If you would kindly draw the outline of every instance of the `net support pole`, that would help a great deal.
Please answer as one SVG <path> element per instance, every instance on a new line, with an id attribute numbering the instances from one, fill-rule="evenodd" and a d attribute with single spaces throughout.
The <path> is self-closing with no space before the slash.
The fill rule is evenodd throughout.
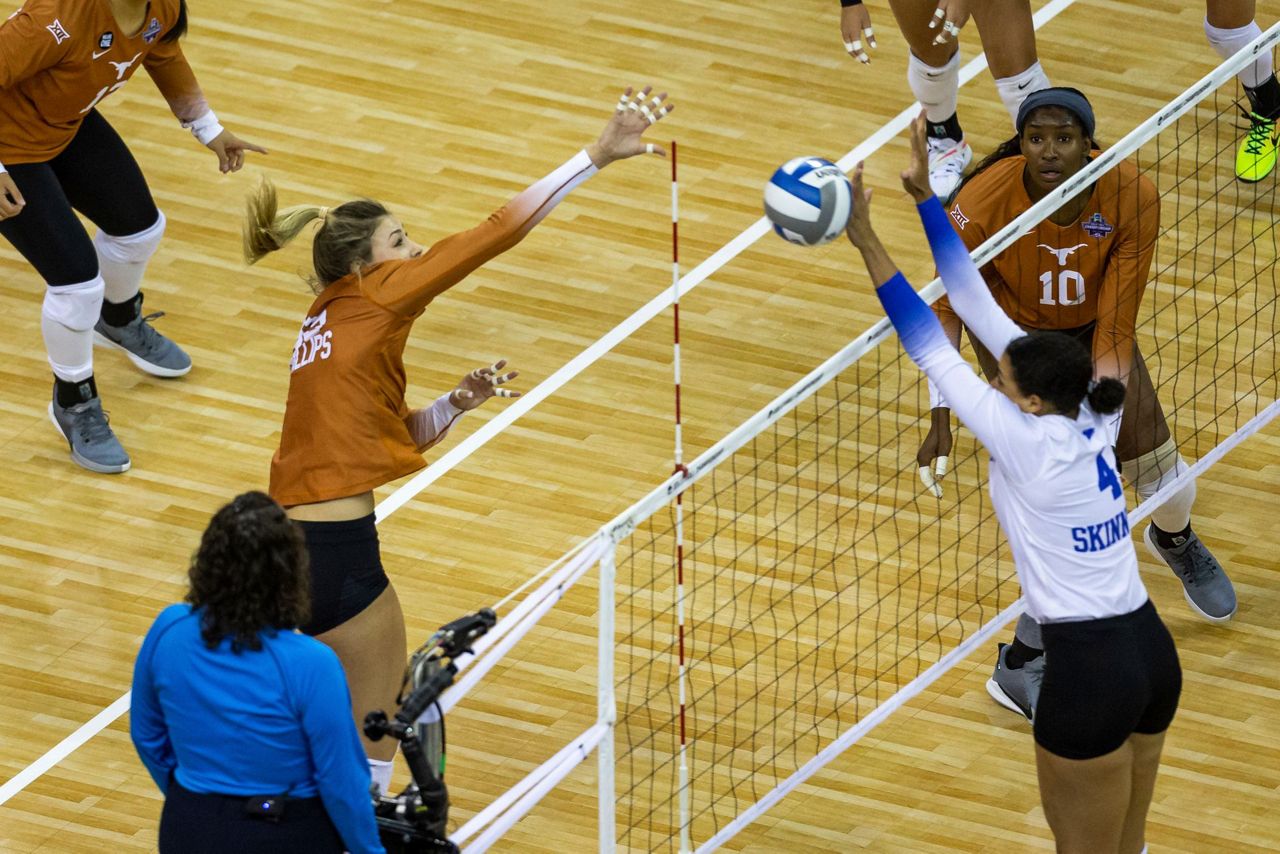
<path id="1" fill-rule="evenodd" d="M 600 559 L 598 619 L 598 722 L 606 727 L 597 747 L 598 782 L 598 851 L 602 854 L 613 854 L 617 836 L 615 826 L 615 774 L 614 733 L 617 716 L 614 673 L 616 544 L 607 540 L 607 547 Z"/>

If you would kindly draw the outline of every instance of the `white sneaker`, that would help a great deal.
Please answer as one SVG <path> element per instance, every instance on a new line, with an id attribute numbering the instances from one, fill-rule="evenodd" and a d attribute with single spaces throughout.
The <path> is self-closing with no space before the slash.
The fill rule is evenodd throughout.
<path id="1" fill-rule="evenodd" d="M 950 139 L 930 137 L 927 141 L 929 160 L 928 168 L 931 189 L 944 205 L 948 203 L 960 185 L 964 171 L 971 163 L 973 155 L 971 147 L 963 139 L 958 142 Z"/>

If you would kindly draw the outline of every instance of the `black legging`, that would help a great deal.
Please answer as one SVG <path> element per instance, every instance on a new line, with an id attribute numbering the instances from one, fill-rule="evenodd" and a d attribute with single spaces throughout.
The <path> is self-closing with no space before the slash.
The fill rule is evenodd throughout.
<path id="1" fill-rule="evenodd" d="M 163 854 L 339 854 L 346 848 L 318 797 L 288 801 L 279 822 L 250 815 L 246 810 L 246 797 L 192 793 L 171 777 L 159 826 L 159 851 Z"/>
<path id="2" fill-rule="evenodd" d="M 109 236 L 128 236 L 145 230 L 156 224 L 159 214 L 141 170 L 123 140 L 96 109 L 89 112 L 68 147 L 49 162 L 5 165 L 27 203 L 19 215 L 0 221 L 0 233 L 30 262 L 48 285 L 68 285 L 91 281 L 98 273 L 98 261 L 91 238 L 75 215 L 77 209 Z"/>

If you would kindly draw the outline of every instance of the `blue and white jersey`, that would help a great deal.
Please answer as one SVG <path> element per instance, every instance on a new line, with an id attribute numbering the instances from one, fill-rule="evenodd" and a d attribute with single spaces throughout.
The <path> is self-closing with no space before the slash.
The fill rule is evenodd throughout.
<path id="1" fill-rule="evenodd" d="M 1078 417 L 1024 414 L 1009 398 L 979 378 L 949 342 L 936 318 L 900 273 L 879 287 L 877 292 L 909 355 L 941 390 L 958 416 L 991 453 L 990 489 L 993 505 L 1010 545 L 1030 617 L 1041 623 L 1102 618 L 1133 612 L 1149 598 L 1139 574 L 1114 453 L 1118 417 L 1095 414 L 1083 400 Z M 935 197 L 918 208 L 953 308 L 996 358 L 1000 358 L 1009 342 L 1025 334 L 997 305 Z"/>

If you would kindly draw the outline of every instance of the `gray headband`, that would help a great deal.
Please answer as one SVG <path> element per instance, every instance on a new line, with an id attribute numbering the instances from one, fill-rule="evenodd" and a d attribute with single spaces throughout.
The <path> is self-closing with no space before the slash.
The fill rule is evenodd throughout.
<path id="1" fill-rule="evenodd" d="M 1039 90 L 1027 96 L 1019 107 L 1015 124 L 1017 132 L 1021 135 L 1032 111 L 1041 107 L 1060 107 L 1073 113 L 1081 121 L 1087 138 L 1092 139 L 1095 128 L 1095 117 L 1091 106 L 1084 94 L 1073 88 L 1060 87 Z"/>

